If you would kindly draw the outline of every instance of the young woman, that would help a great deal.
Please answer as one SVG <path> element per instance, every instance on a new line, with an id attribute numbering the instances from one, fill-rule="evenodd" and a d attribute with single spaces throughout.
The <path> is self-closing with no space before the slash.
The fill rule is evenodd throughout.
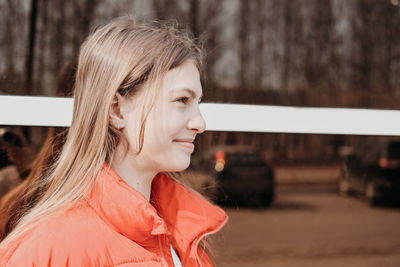
<path id="1" fill-rule="evenodd" d="M 206 247 L 205 237 L 218 231 L 228 220 L 223 210 L 206 201 L 203 197 L 172 179 L 166 172 L 181 171 L 188 167 L 195 137 L 205 130 L 205 123 L 198 108 L 202 93 L 199 72 L 201 65 L 201 52 L 188 37 L 171 28 L 154 25 L 138 25 L 129 19 L 118 19 L 94 32 L 81 47 L 75 85 L 73 120 L 62 150 L 54 164 L 42 172 L 41 183 L 36 187 L 45 188 L 36 197 L 35 203 L 28 208 L 10 233 L 0 244 L 0 266 L 212 266 Z"/>

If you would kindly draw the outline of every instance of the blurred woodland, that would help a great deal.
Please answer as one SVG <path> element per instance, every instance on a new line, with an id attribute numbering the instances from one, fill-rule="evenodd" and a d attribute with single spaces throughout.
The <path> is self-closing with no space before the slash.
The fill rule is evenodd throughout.
<path id="1" fill-rule="evenodd" d="M 63 66 L 76 60 L 80 44 L 93 28 L 121 15 L 131 15 L 139 21 L 154 20 L 173 20 L 193 34 L 205 47 L 207 55 L 203 78 L 204 102 L 219 102 L 320 107 L 353 107 L 391 109 L 400 109 L 400 0 L 186 0 L 51 0 L 0 0 L 0 93 L 5 94 L 32 95 L 56 95 L 57 75 Z M 262 148 L 275 161 L 285 162 L 337 160 L 340 146 L 366 141 L 368 137 L 358 138 L 350 136 L 206 132 L 197 142 L 202 148 L 225 143 L 255 145 Z M 38 145 L 42 139 L 44 130 L 32 128 L 28 131 L 33 145 Z M 268 118 L 253 118 L 257 120 L 268 120 Z"/>

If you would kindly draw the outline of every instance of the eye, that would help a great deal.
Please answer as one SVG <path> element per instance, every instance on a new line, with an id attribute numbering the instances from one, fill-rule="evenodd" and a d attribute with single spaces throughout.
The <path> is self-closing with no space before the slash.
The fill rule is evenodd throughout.
<path id="1" fill-rule="evenodd" d="M 177 101 L 183 103 L 183 104 L 187 104 L 189 100 L 189 97 L 182 97 L 178 99 L 177 100 Z"/>

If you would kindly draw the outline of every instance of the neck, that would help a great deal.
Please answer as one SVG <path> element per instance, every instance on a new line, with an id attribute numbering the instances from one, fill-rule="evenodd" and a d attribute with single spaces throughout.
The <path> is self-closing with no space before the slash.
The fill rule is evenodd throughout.
<path id="1" fill-rule="evenodd" d="M 111 166 L 114 170 L 128 185 L 132 187 L 136 190 L 143 194 L 144 197 L 148 200 L 150 199 L 151 189 L 152 182 L 157 173 L 154 169 L 150 170 L 142 167 L 141 168 L 139 163 L 140 161 L 140 156 L 128 154 L 125 155 L 124 150 L 119 145 L 116 149 L 113 160 L 111 163 Z"/>

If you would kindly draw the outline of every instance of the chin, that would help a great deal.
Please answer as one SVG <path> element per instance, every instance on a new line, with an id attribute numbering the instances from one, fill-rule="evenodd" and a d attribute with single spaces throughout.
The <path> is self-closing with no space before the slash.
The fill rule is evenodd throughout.
<path id="1" fill-rule="evenodd" d="M 189 167 L 190 163 L 190 157 L 189 157 L 185 159 L 176 160 L 173 164 L 170 165 L 167 171 L 170 172 L 180 172 L 185 170 Z"/>

